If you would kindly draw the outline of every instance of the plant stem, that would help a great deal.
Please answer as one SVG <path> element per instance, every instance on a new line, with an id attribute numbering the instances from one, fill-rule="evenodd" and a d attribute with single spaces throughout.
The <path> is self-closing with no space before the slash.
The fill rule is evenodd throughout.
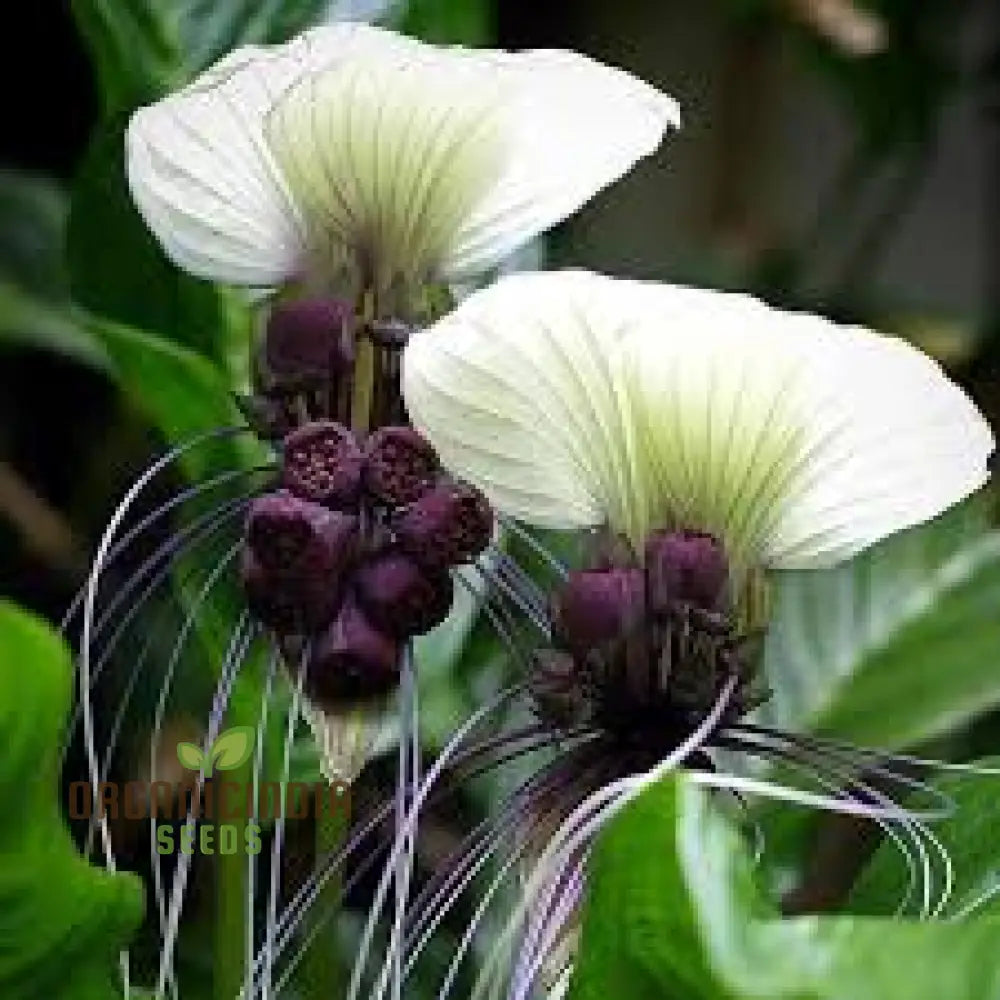
<path id="1" fill-rule="evenodd" d="M 337 871 L 324 885 L 311 909 L 306 935 L 315 934 L 303 960 L 302 982 L 305 996 L 333 1000 L 345 994 L 348 973 L 342 962 L 336 935 L 337 922 L 336 917 L 340 910 L 343 885 L 341 871 Z M 314 840 L 317 869 L 321 866 L 324 858 L 338 854 L 345 844 L 350 824 L 349 799 L 345 796 L 343 809 L 317 810 Z"/>

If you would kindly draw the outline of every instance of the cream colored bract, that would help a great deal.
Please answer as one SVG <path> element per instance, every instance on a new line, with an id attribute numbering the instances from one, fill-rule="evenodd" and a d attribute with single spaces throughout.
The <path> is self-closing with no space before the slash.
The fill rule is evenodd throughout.
<path id="1" fill-rule="evenodd" d="M 709 531 L 722 539 L 736 564 L 807 568 L 834 563 L 901 529 L 930 519 L 984 484 L 993 437 L 979 411 L 933 360 L 899 339 L 803 314 L 781 312 L 747 296 L 611 278 L 582 271 L 507 277 L 468 298 L 457 310 L 411 340 L 404 359 L 404 393 L 411 416 L 454 472 L 481 487 L 501 510 L 534 524 L 556 528 L 607 524 L 639 546 L 650 528 L 675 526 Z"/>
<path id="2" fill-rule="evenodd" d="M 519 246 L 567 216 L 657 147 L 667 128 L 680 122 L 676 102 L 633 76 L 570 52 L 536 51 L 518 53 L 436 47 L 365 25 L 342 24 L 313 29 L 283 47 L 246 47 L 231 54 L 188 87 L 134 114 L 127 135 L 129 181 L 137 206 L 176 264 L 209 280 L 270 288 L 294 280 L 337 292 L 344 283 L 380 289 L 421 282 L 465 279 L 491 267 Z"/>

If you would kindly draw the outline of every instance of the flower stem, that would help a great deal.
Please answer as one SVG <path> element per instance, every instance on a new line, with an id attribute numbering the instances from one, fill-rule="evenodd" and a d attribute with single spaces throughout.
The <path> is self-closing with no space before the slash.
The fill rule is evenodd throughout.
<path id="1" fill-rule="evenodd" d="M 311 909 L 306 935 L 315 934 L 303 960 L 303 984 L 305 996 L 319 998 L 336 998 L 344 995 L 347 981 L 347 971 L 342 962 L 336 933 L 337 917 L 341 907 L 342 877 L 339 870 L 328 879 Z M 350 824 L 349 800 L 345 797 L 342 809 L 317 809 L 314 843 L 317 869 L 322 866 L 324 859 L 338 854 L 345 844 Z"/>

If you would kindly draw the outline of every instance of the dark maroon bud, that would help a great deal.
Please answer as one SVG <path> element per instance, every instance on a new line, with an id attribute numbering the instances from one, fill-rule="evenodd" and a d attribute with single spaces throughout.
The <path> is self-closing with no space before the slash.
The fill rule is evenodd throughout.
<path id="1" fill-rule="evenodd" d="M 375 627 L 355 602 L 349 599 L 329 626 L 314 639 L 308 662 L 305 684 L 307 693 L 322 704 L 336 704 L 354 700 L 379 697 L 389 694 L 398 683 L 401 646 L 398 641 Z"/>
<path id="2" fill-rule="evenodd" d="M 241 571 L 242 581 L 249 609 L 259 621 L 281 633 L 292 633 L 303 627 L 303 619 L 301 593 L 296 585 L 267 570 L 249 547 L 244 547 L 242 553 Z M 330 618 L 337 608 L 330 607 Z"/>
<path id="3" fill-rule="evenodd" d="M 284 440 L 283 486 L 297 497 L 336 508 L 349 510 L 356 508 L 360 497 L 364 475 L 365 458 L 352 431 L 340 424 L 330 421 L 315 421 L 307 424 L 289 434 Z"/>
<path id="4" fill-rule="evenodd" d="M 729 569 L 726 555 L 721 543 L 711 534 L 690 530 L 672 532 L 662 531 L 651 535 L 645 546 L 645 561 L 651 609 L 658 612 L 664 610 L 672 603 L 683 602 L 709 611 L 724 607 Z"/>
<path id="5" fill-rule="evenodd" d="M 310 629 L 320 628 L 330 621 L 341 602 L 346 579 L 356 557 L 359 542 L 358 519 L 352 515 L 330 510 L 283 492 L 257 498 L 251 505 L 247 526 L 248 557 L 244 559 L 244 578 L 252 608 L 264 610 L 260 617 L 269 623 L 283 618 L 282 611 L 268 612 L 268 608 L 295 607 L 299 627 Z"/>
<path id="6" fill-rule="evenodd" d="M 442 570 L 471 560 L 489 545 L 493 528 L 493 512 L 484 495 L 474 487 L 457 484 L 439 484 L 410 506 L 397 521 L 395 527 L 401 546 L 426 568 Z"/>
<path id="7" fill-rule="evenodd" d="M 445 620 L 453 602 L 453 584 L 448 571 L 434 571 L 422 569 L 413 559 L 403 553 L 389 551 L 376 556 L 361 566 L 353 579 L 359 603 L 373 623 L 380 629 L 401 639 L 427 632 Z"/>
<path id="8" fill-rule="evenodd" d="M 330 298 L 303 298 L 278 302 L 272 307 L 268 317 L 264 343 L 264 363 L 268 375 L 278 383 L 305 384 L 326 380 L 332 375 L 347 371 L 353 363 L 353 309 L 349 302 Z"/>
<path id="9" fill-rule="evenodd" d="M 365 447 L 367 462 L 365 470 L 365 484 L 369 492 L 377 499 L 395 506 L 402 506 L 416 501 L 433 486 L 440 468 L 434 449 L 418 432 L 407 426 L 381 427 L 369 437 Z"/>
<path id="10" fill-rule="evenodd" d="M 600 570 L 571 571 L 563 585 L 552 595 L 551 614 L 555 637 L 574 653 L 583 655 L 592 649 L 628 636 L 642 624 L 645 612 L 645 583 L 643 570 L 635 568 L 613 568 Z"/>

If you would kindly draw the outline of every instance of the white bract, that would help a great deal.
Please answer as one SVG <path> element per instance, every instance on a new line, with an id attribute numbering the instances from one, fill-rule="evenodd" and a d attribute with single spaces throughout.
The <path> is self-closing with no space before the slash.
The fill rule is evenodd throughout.
<path id="1" fill-rule="evenodd" d="M 722 539 L 735 563 L 785 568 L 824 566 L 842 560 L 896 531 L 930 519 L 983 485 L 994 438 L 977 408 L 932 359 L 900 339 L 805 314 L 780 312 L 748 296 L 612 278 L 584 272 L 513 275 L 473 295 L 448 316 L 412 338 L 404 357 L 404 394 L 412 419 L 438 449 L 447 467 L 482 488 L 500 510 L 539 526 L 569 528 L 608 524 L 638 546 L 651 528 L 676 527 L 708 531 Z"/>
<path id="2" fill-rule="evenodd" d="M 270 288 L 294 280 L 328 288 L 341 282 L 378 289 L 427 280 L 455 281 L 476 275 L 574 211 L 656 148 L 667 128 L 680 122 L 675 101 L 631 75 L 576 54 L 558 51 L 505 52 L 436 47 L 367 25 L 341 24 L 312 29 L 284 46 L 239 48 L 181 91 L 135 113 L 127 134 L 128 178 L 137 206 L 171 258 L 183 269 L 210 280 Z"/>

